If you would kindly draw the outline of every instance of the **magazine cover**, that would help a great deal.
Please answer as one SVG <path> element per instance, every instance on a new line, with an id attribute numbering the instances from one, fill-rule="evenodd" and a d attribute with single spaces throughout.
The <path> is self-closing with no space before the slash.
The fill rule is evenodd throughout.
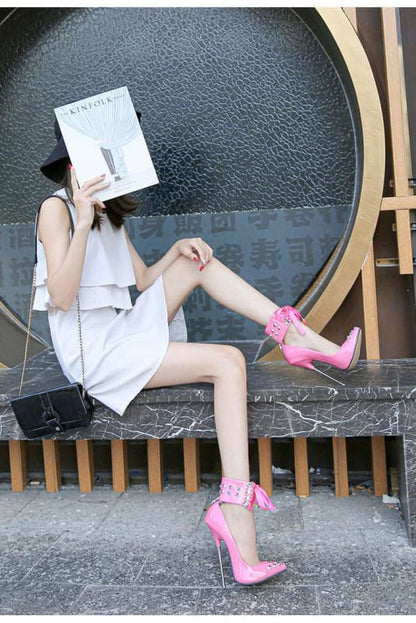
<path id="1" fill-rule="evenodd" d="M 105 180 L 111 182 L 110 187 L 96 194 L 103 201 L 159 183 L 128 89 L 124 86 L 56 108 L 54 110 L 72 163 L 75 168 L 79 185 L 106 172 Z"/>

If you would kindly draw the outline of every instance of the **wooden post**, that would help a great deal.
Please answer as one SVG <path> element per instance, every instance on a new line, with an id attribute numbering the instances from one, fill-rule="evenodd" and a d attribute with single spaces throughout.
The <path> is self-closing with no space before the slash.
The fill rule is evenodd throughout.
<path id="1" fill-rule="evenodd" d="M 361 271 L 364 319 L 366 354 L 367 360 L 380 360 L 379 334 L 376 283 L 375 269 L 374 250 L 372 243 Z"/>
<path id="2" fill-rule="evenodd" d="M 296 494 L 299 497 L 307 497 L 310 495 L 309 476 L 309 470 L 307 448 L 307 437 L 296 437 L 294 440 L 294 454 L 295 472 Z"/>
<path id="3" fill-rule="evenodd" d="M 191 493 L 198 492 L 200 484 L 199 455 L 199 443 L 197 438 L 183 438 L 184 471 L 185 491 Z"/>
<path id="4" fill-rule="evenodd" d="M 273 492 L 272 458 L 272 438 L 258 438 L 259 470 L 259 485 L 265 490 L 270 497 Z"/>
<path id="5" fill-rule="evenodd" d="M 334 467 L 335 493 L 336 497 L 349 497 L 348 469 L 347 462 L 346 439 L 345 437 L 332 437 L 333 449 L 333 461 Z"/>
<path id="6" fill-rule="evenodd" d="M 374 492 L 375 496 L 380 496 L 388 492 L 388 490 L 386 456 L 385 439 L 383 436 L 371 436 L 372 461 Z"/>
<path id="7" fill-rule="evenodd" d="M 112 439 L 111 442 L 112 476 L 113 486 L 113 491 L 118 492 L 125 492 L 129 485 L 128 464 L 128 451 L 127 440 Z"/>
<path id="8" fill-rule="evenodd" d="M 59 448 L 57 440 L 47 440 L 43 439 L 42 442 L 44 464 L 45 476 L 45 484 L 47 492 L 57 492 L 62 484 L 60 465 Z"/>
<path id="9" fill-rule="evenodd" d="M 388 94 L 388 105 L 390 125 L 394 176 L 394 195 L 400 197 L 414 194 L 409 185 L 409 179 L 411 171 L 411 165 L 409 131 L 407 120 L 404 113 L 405 107 L 405 96 L 404 73 L 401 55 L 401 47 L 399 37 L 398 9 L 394 7 L 382 7 L 382 19 L 387 90 Z M 409 212 L 405 210 L 396 210 L 396 217 L 397 241 L 400 274 L 413 274 L 413 253 L 412 249 Z"/>
<path id="10" fill-rule="evenodd" d="M 158 439 L 147 439 L 147 446 L 148 468 L 148 475 L 149 491 L 152 493 L 160 493 L 163 489 L 163 449 L 162 440 Z"/>
<path id="11" fill-rule="evenodd" d="M 76 449 L 79 485 L 80 492 L 90 492 L 93 490 L 94 480 L 94 470 L 93 447 L 93 442 L 90 440 L 84 440 L 76 439 Z"/>
<path id="12" fill-rule="evenodd" d="M 21 440 L 9 440 L 8 444 L 9 448 L 10 471 L 11 475 L 11 485 L 12 491 L 24 491 L 25 487 L 26 487 L 27 477 L 26 454 L 25 441 Z"/>

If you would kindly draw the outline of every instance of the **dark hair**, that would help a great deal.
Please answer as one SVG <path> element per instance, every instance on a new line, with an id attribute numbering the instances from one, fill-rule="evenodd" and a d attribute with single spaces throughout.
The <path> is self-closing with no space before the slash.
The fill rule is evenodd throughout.
<path id="1" fill-rule="evenodd" d="M 135 211 L 138 206 L 137 202 L 129 195 L 125 195 L 105 201 L 106 213 L 112 225 L 115 229 L 119 229 L 123 224 L 127 215 Z M 69 168 L 66 166 L 64 178 L 61 183 L 61 185 L 65 190 L 69 199 L 73 201 L 70 175 Z M 96 210 L 91 229 L 97 228 L 99 231 L 100 229 L 102 218 Z"/>

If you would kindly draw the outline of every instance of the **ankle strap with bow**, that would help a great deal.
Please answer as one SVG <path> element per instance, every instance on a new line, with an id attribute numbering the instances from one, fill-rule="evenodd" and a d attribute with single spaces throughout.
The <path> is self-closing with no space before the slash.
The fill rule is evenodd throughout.
<path id="1" fill-rule="evenodd" d="M 291 324 L 294 324 L 299 333 L 304 334 L 305 330 L 301 324 L 306 324 L 306 322 L 298 310 L 293 307 L 286 305 L 275 310 L 271 316 L 265 329 L 265 333 L 277 341 L 281 346 L 288 330 Z"/>
<path id="2" fill-rule="evenodd" d="M 254 482 L 247 482 L 223 477 L 221 481 L 219 500 L 221 502 L 231 503 L 241 505 L 250 510 L 256 505 L 265 510 L 275 510 L 275 507 L 264 489 Z"/>

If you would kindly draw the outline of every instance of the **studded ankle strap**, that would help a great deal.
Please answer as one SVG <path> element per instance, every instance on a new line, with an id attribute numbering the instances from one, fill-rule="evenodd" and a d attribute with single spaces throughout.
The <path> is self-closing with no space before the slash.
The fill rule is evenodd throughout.
<path id="1" fill-rule="evenodd" d="M 292 322 L 301 334 L 305 334 L 305 330 L 301 324 L 306 324 L 306 322 L 301 315 L 298 310 L 293 307 L 287 305 L 276 309 L 271 316 L 265 329 L 265 333 L 277 341 L 281 345 Z"/>
<path id="2" fill-rule="evenodd" d="M 219 501 L 241 505 L 250 510 L 254 508 L 255 503 L 264 510 L 275 510 L 275 507 L 264 489 L 254 482 L 247 482 L 223 477 L 220 486 L 220 490 Z"/>

